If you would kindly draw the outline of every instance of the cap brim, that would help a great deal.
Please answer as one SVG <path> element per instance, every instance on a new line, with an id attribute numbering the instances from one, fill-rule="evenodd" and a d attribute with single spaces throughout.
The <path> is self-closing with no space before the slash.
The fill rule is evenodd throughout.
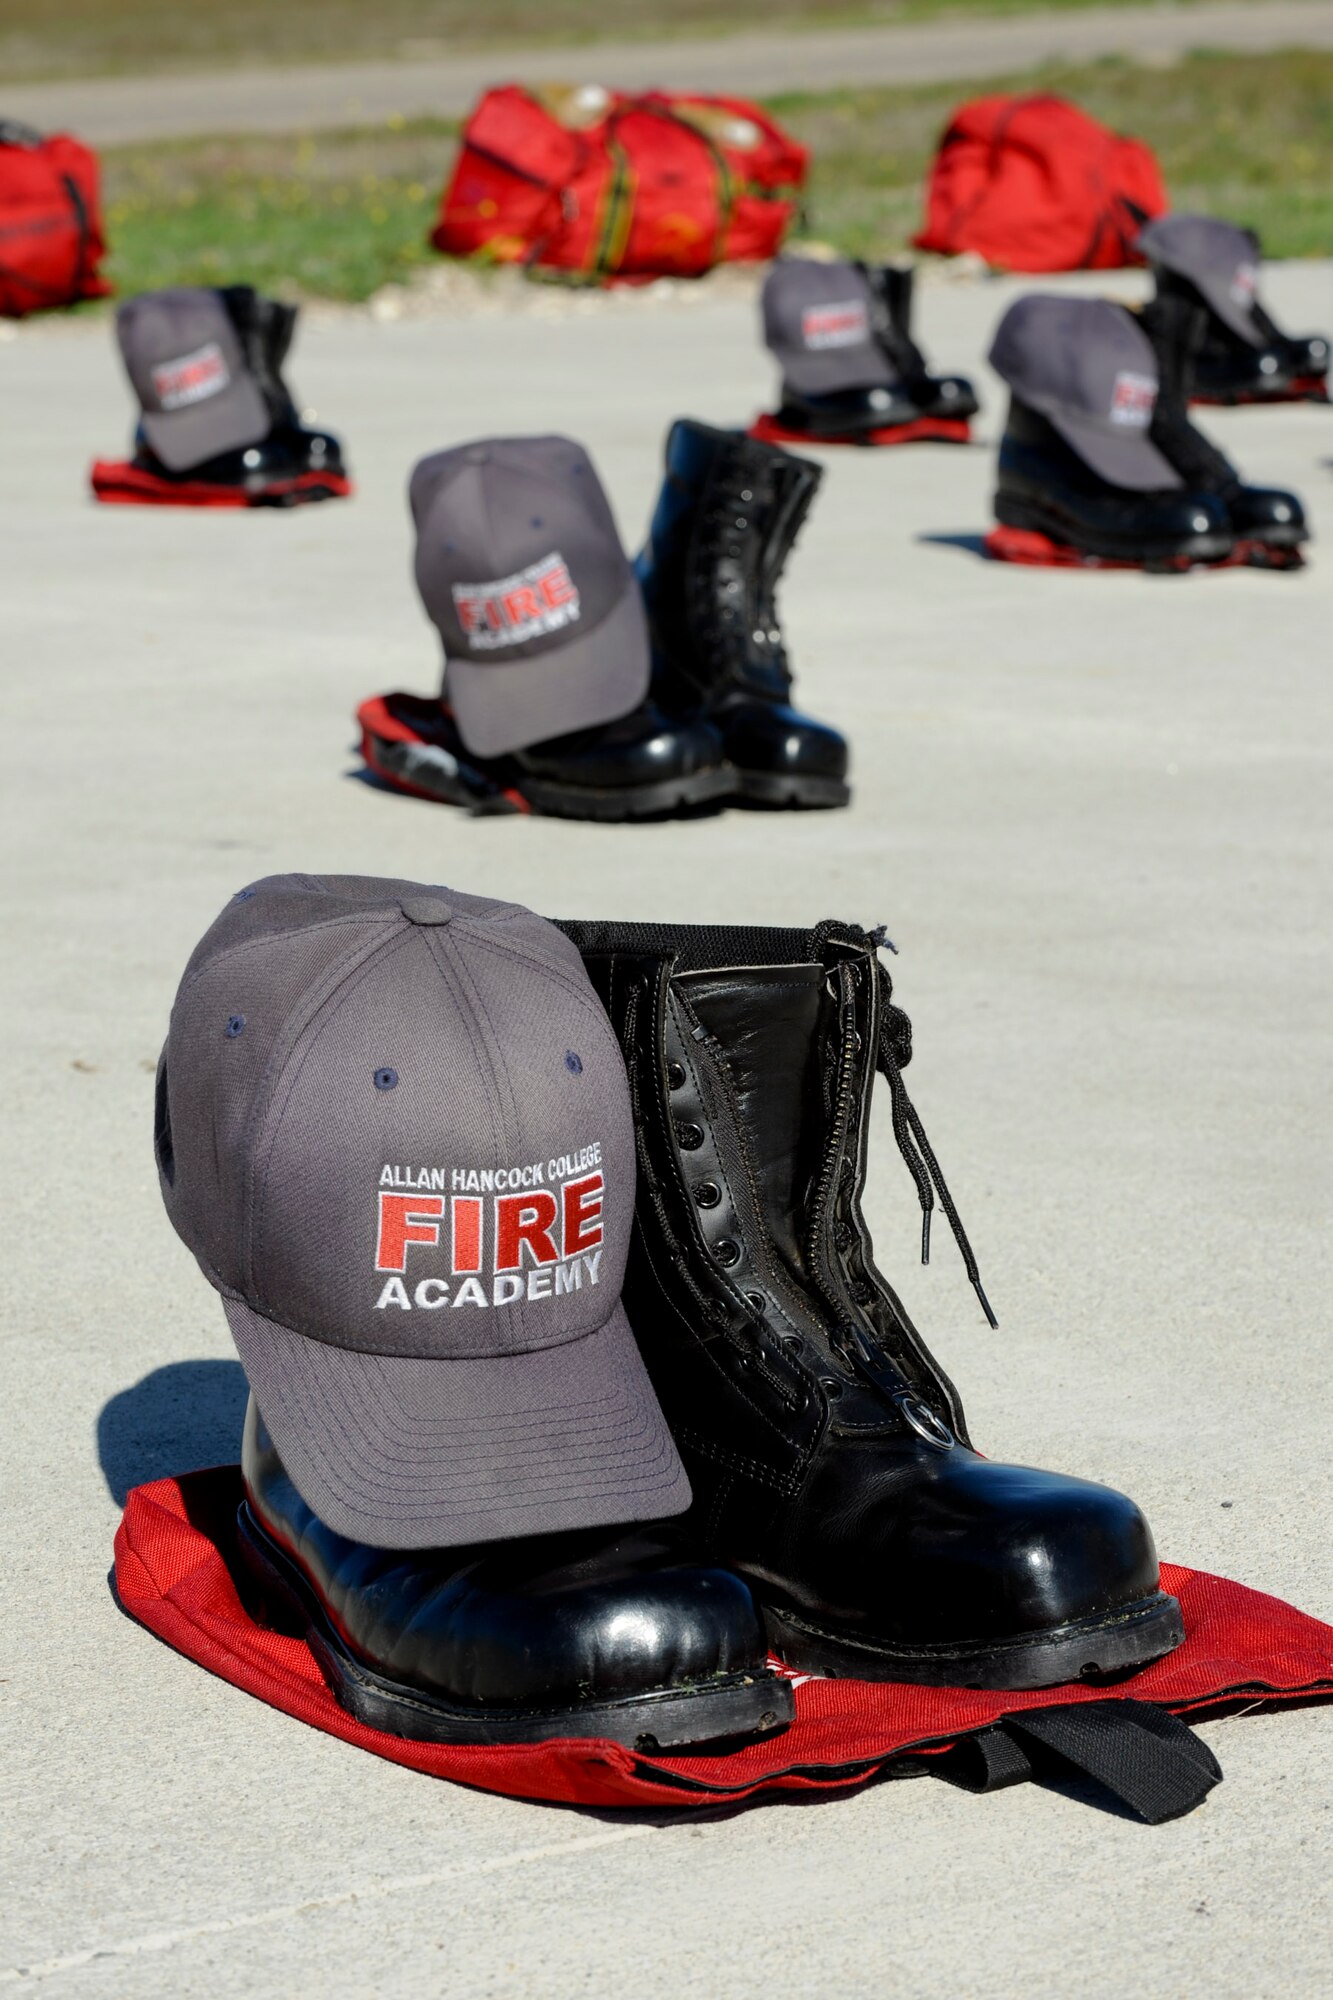
<path id="1" fill-rule="evenodd" d="M 451 656 L 446 658 L 445 689 L 465 746 L 476 756 L 491 757 L 618 719 L 638 707 L 648 694 L 651 666 L 646 620 L 638 584 L 627 566 L 625 591 L 609 613 L 590 631 L 573 625 L 563 642 L 514 661 L 497 654 L 482 662 Z"/>
<path id="2" fill-rule="evenodd" d="M 1259 349 L 1266 344 L 1265 337 L 1256 324 L 1249 305 L 1242 305 L 1232 297 L 1229 285 L 1220 279 L 1202 279 L 1193 274 L 1189 274 L 1199 293 L 1226 326 L 1249 345 Z"/>
<path id="3" fill-rule="evenodd" d="M 854 346 L 815 351 L 803 348 L 785 347 L 775 350 L 782 369 L 784 383 L 802 394 L 817 395 L 894 386 L 900 379 L 877 343 L 867 341 Z"/>
<path id="4" fill-rule="evenodd" d="M 446 1360 L 390 1357 L 333 1347 L 266 1320 L 240 1301 L 224 1297 L 224 1308 L 246 1375 L 286 1470 L 301 1496 L 327 1526 L 347 1538 L 386 1548 L 450 1547 L 660 1518 L 681 1513 L 691 1501 L 689 1484 L 620 1303 L 597 1331 L 553 1348 L 501 1357 Z"/>
<path id="5" fill-rule="evenodd" d="M 1084 422 L 1048 408 L 1045 412 L 1053 426 L 1092 471 L 1115 486 L 1136 491 L 1179 490 L 1185 482 L 1151 440 L 1146 431 L 1127 428 L 1119 433 L 1092 422 Z"/>
<path id="6" fill-rule="evenodd" d="M 257 384 L 247 375 L 237 375 L 216 395 L 198 403 L 168 412 L 144 412 L 141 419 L 144 432 L 156 456 L 172 471 L 185 471 L 221 454 L 259 443 L 270 429 L 267 409 Z"/>

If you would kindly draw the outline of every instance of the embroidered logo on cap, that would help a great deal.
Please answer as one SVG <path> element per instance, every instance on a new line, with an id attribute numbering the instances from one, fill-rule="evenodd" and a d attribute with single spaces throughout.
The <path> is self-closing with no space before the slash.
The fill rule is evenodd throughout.
<path id="1" fill-rule="evenodd" d="M 208 399 L 226 388 L 232 378 L 218 343 L 210 342 L 192 353 L 154 366 L 152 372 L 153 385 L 162 410 L 168 412 Z"/>
<path id="2" fill-rule="evenodd" d="M 1257 295 L 1258 283 L 1258 267 L 1252 263 L 1242 263 L 1235 271 L 1230 288 L 1230 296 L 1237 304 L 1248 307 L 1253 305 Z"/>
<path id="3" fill-rule="evenodd" d="M 1130 428 L 1147 429 L 1150 425 L 1157 394 L 1157 384 L 1153 378 L 1131 371 L 1121 371 L 1116 376 L 1109 415 L 1112 423 Z"/>
<path id="4" fill-rule="evenodd" d="M 863 301 L 851 300 L 805 309 L 802 314 L 801 327 L 803 344 L 807 349 L 820 350 L 859 345 L 869 339 L 869 325 L 867 309 Z"/>
<path id="5" fill-rule="evenodd" d="M 377 1309 L 428 1310 L 497 1306 L 560 1296 L 598 1284 L 602 1257 L 605 1178 L 600 1141 L 568 1154 L 505 1168 L 478 1169 L 384 1165 L 379 1178 L 375 1271 L 387 1275 L 375 1303 Z M 437 1265 L 435 1274 L 422 1275 L 421 1263 Z"/>
<path id="6" fill-rule="evenodd" d="M 479 652 L 512 646 L 559 629 L 580 619 L 580 595 L 562 556 L 556 552 L 510 576 L 484 583 L 455 583 L 451 592 L 461 628 L 470 648 Z"/>

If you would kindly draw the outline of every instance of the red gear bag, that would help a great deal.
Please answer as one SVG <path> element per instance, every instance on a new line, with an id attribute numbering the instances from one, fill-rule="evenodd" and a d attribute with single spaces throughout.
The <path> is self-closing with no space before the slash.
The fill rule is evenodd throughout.
<path id="1" fill-rule="evenodd" d="M 507 1795 L 580 1805 L 693 1809 L 776 1791 L 845 1791 L 879 1776 L 905 1776 L 933 1768 L 984 1791 L 1033 1775 L 1026 1761 L 1034 1741 L 1060 1744 L 1057 1729 L 1085 1708 L 1085 1741 L 1102 1732 L 1121 1742 L 1099 1771 L 1095 1754 L 1082 1764 L 1124 1799 L 1140 1803 L 1124 1772 L 1124 1733 L 1106 1730 L 1108 1712 L 1132 1713 L 1149 1737 L 1172 1731 L 1171 1716 L 1230 1702 L 1251 1706 L 1333 1693 L 1333 1629 L 1276 1599 L 1207 1574 L 1164 1564 L 1161 1583 L 1181 1601 L 1187 1637 L 1173 1653 L 1109 1689 L 1079 1683 L 1027 1693 L 795 1677 L 796 1720 L 781 1734 L 730 1751 L 651 1755 L 603 1740 L 575 1740 L 501 1746 L 448 1746 L 402 1739 L 362 1724 L 337 1705 L 305 1640 L 259 1626 L 245 1608 L 236 1579 L 243 1574 L 234 1525 L 243 1490 L 238 1466 L 153 1481 L 130 1492 L 115 1544 L 115 1585 L 123 1608 L 172 1647 L 241 1689 L 308 1724 L 409 1768 Z M 1175 1731 L 1186 1769 L 1177 1768 L 1179 1804 L 1158 1790 L 1154 1820 L 1189 1808 L 1219 1775 L 1204 1745 Z M 1158 1770 L 1146 1782 L 1171 1792 L 1171 1774 Z"/>
<path id="2" fill-rule="evenodd" d="M 940 142 L 928 181 L 925 224 L 913 240 L 917 248 L 949 255 L 973 251 L 998 268 L 1024 272 L 1100 269 L 1143 263 L 1131 246 L 1145 222 L 1167 210 L 1168 198 L 1157 161 L 1145 143 L 1109 131 L 1075 105 L 1053 94 L 1024 96 L 998 95 L 967 102 L 954 113 Z"/>
<path id="3" fill-rule="evenodd" d="M 99 276 L 99 264 L 107 252 L 100 205 L 98 159 L 91 150 L 67 134 L 44 137 L 29 128 L 0 119 L 0 315 L 16 318 L 35 312 L 109 294 L 113 288 Z"/>
<path id="4" fill-rule="evenodd" d="M 808 166 L 808 153 L 757 106 L 740 98 L 652 93 L 634 96 L 599 89 L 551 88 L 537 93 L 512 84 L 486 92 L 469 119 L 431 241 L 444 254 L 567 271 L 597 282 L 699 276 L 723 261 L 768 259 L 775 255 L 794 216 Z"/>

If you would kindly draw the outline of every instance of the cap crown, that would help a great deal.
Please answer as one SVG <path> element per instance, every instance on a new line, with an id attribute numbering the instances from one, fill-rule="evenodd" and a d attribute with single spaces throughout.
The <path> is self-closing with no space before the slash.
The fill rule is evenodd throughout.
<path id="1" fill-rule="evenodd" d="M 634 1205 L 634 1153 L 627 1087 L 620 1050 L 573 947 L 552 925 L 520 907 L 406 882 L 349 877 L 268 877 L 229 903 L 192 955 L 177 996 L 159 1074 L 156 1145 L 163 1196 L 172 1221 L 212 1282 L 268 1319 L 329 1344 L 382 1355 L 455 1358 L 519 1353 L 567 1342 L 602 1326 L 618 1299 Z"/>
<path id="2" fill-rule="evenodd" d="M 1029 295 L 1009 307 L 997 330 L 988 359 L 1021 400 L 1047 414 L 1113 434 L 1149 430 L 1159 385 L 1156 359 L 1149 339 L 1126 311 L 1109 301 L 1049 295 Z"/>
<path id="3" fill-rule="evenodd" d="M 176 288 L 145 294 L 125 302 L 117 313 L 117 334 L 127 371 L 144 412 L 165 416 L 209 401 L 227 390 L 248 371 L 235 329 L 217 293 L 208 289 Z"/>
<path id="4" fill-rule="evenodd" d="M 1257 300 L 1260 269 L 1259 239 L 1252 231 L 1212 217 L 1187 214 L 1168 214 L 1152 222 L 1140 234 L 1136 247 L 1152 264 L 1189 281 L 1225 322 L 1254 345 L 1262 344 L 1263 335 L 1251 316 Z"/>
<path id="5" fill-rule="evenodd" d="M 408 491 L 417 533 L 415 576 L 426 610 L 442 634 L 446 657 L 501 665 L 558 648 L 566 639 L 590 634 L 622 601 L 631 581 L 629 567 L 608 502 L 587 453 L 570 439 L 549 436 L 486 440 L 430 455 L 415 466 Z"/>
<path id="6" fill-rule="evenodd" d="M 890 385 L 897 376 L 873 333 L 873 298 L 865 275 L 848 261 L 828 262 L 806 258 L 782 258 L 773 264 L 764 283 L 761 306 L 765 340 L 782 367 L 784 380 L 800 392 L 817 394 Z"/>

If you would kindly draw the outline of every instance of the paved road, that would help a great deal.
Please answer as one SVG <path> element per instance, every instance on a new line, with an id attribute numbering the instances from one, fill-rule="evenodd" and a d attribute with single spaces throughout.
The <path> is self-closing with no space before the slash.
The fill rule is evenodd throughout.
<path id="1" fill-rule="evenodd" d="M 1254 5 L 1224 0 L 1224 4 L 1072 11 L 1012 18 L 951 20 L 913 25 L 782 34 L 758 31 L 694 41 L 603 43 L 591 48 L 472 53 L 434 60 L 270 68 L 193 77 L 118 78 L 23 85 L 5 91 L 3 111 L 45 129 L 68 127 L 97 145 L 214 132 L 290 130 L 375 122 L 393 115 L 461 115 L 489 83 L 510 76 L 530 81 L 585 76 L 626 87 L 736 89 L 760 95 L 791 89 L 980 78 L 1013 72 L 1043 61 L 1121 55 L 1158 63 L 1197 47 L 1258 50 L 1287 46 L 1333 48 L 1333 4 L 1328 0 L 1270 0 Z"/>
<path id="2" fill-rule="evenodd" d="M 568 431 L 590 443 L 628 538 L 645 522 L 672 413 L 743 421 L 772 386 L 748 303 L 700 302 L 687 309 L 594 307 L 550 322 L 320 316 L 297 340 L 296 383 L 351 443 L 356 501 L 289 517 L 95 509 L 82 492 L 88 457 L 126 437 L 127 396 L 105 325 L 29 326 L 0 348 L 5 584 L 0 726 L 11 756 L 0 807 L 18 862 L 0 887 L 7 988 L 1 1207 L 20 1251 L 0 1264 L 5 1339 L 7 1884 L 0 1910 L 0 1989 L 87 2000 L 240 2000 L 255 1993 L 359 1999 L 932 2000 L 944 1987 L 972 2000 L 1306 2000 L 1328 1984 L 1333 1709 L 1204 1723 L 1227 1779 L 1198 1814 L 1153 1831 L 1030 1786 L 977 1799 L 930 1780 L 711 1820 L 588 1816 L 501 1800 L 408 1773 L 278 1715 L 175 1655 L 118 1613 L 105 1583 L 120 1494 L 136 1480 L 235 1457 L 242 1390 L 219 1304 L 163 1216 L 150 1153 L 154 1060 L 187 952 L 229 894 L 253 876 L 290 867 L 417 876 L 571 915 L 804 924 L 832 914 L 891 927 L 898 992 L 917 1029 L 911 1086 L 977 1245 L 1003 1331 L 987 1331 L 944 1239 L 928 1273 L 916 1265 L 917 1207 L 880 1103 L 868 1209 L 881 1260 L 963 1391 L 980 1448 L 1119 1482 L 1144 1502 L 1167 1556 L 1242 1578 L 1330 1619 L 1330 1138 L 1333 738 L 1333 412 L 1218 413 L 1215 431 L 1252 473 L 1305 491 L 1323 539 L 1306 574 L 1151 578 L 990 567 L 957 541 L 988 523 L 989 449 L 835 454 L 783 588 L 801 695 L 854 738 L 856 801 L 822 817 L 751 814 L 633 829 L 463 817 L 356 783 L 350 712 L 373 689 L 432 687 L 437 651 L 411 588 L 404 477 L 415 455 L 483 428 Z M 925 286 L 922 331 L 941 368 L 973 368 L 1012 283 Z M 1290 264 L 1271 275 L 1275 310 L 1296 325 L 1327 324 L 1333 269 Z M 985 377 L 987 437 L 1001 403 Z"/>

